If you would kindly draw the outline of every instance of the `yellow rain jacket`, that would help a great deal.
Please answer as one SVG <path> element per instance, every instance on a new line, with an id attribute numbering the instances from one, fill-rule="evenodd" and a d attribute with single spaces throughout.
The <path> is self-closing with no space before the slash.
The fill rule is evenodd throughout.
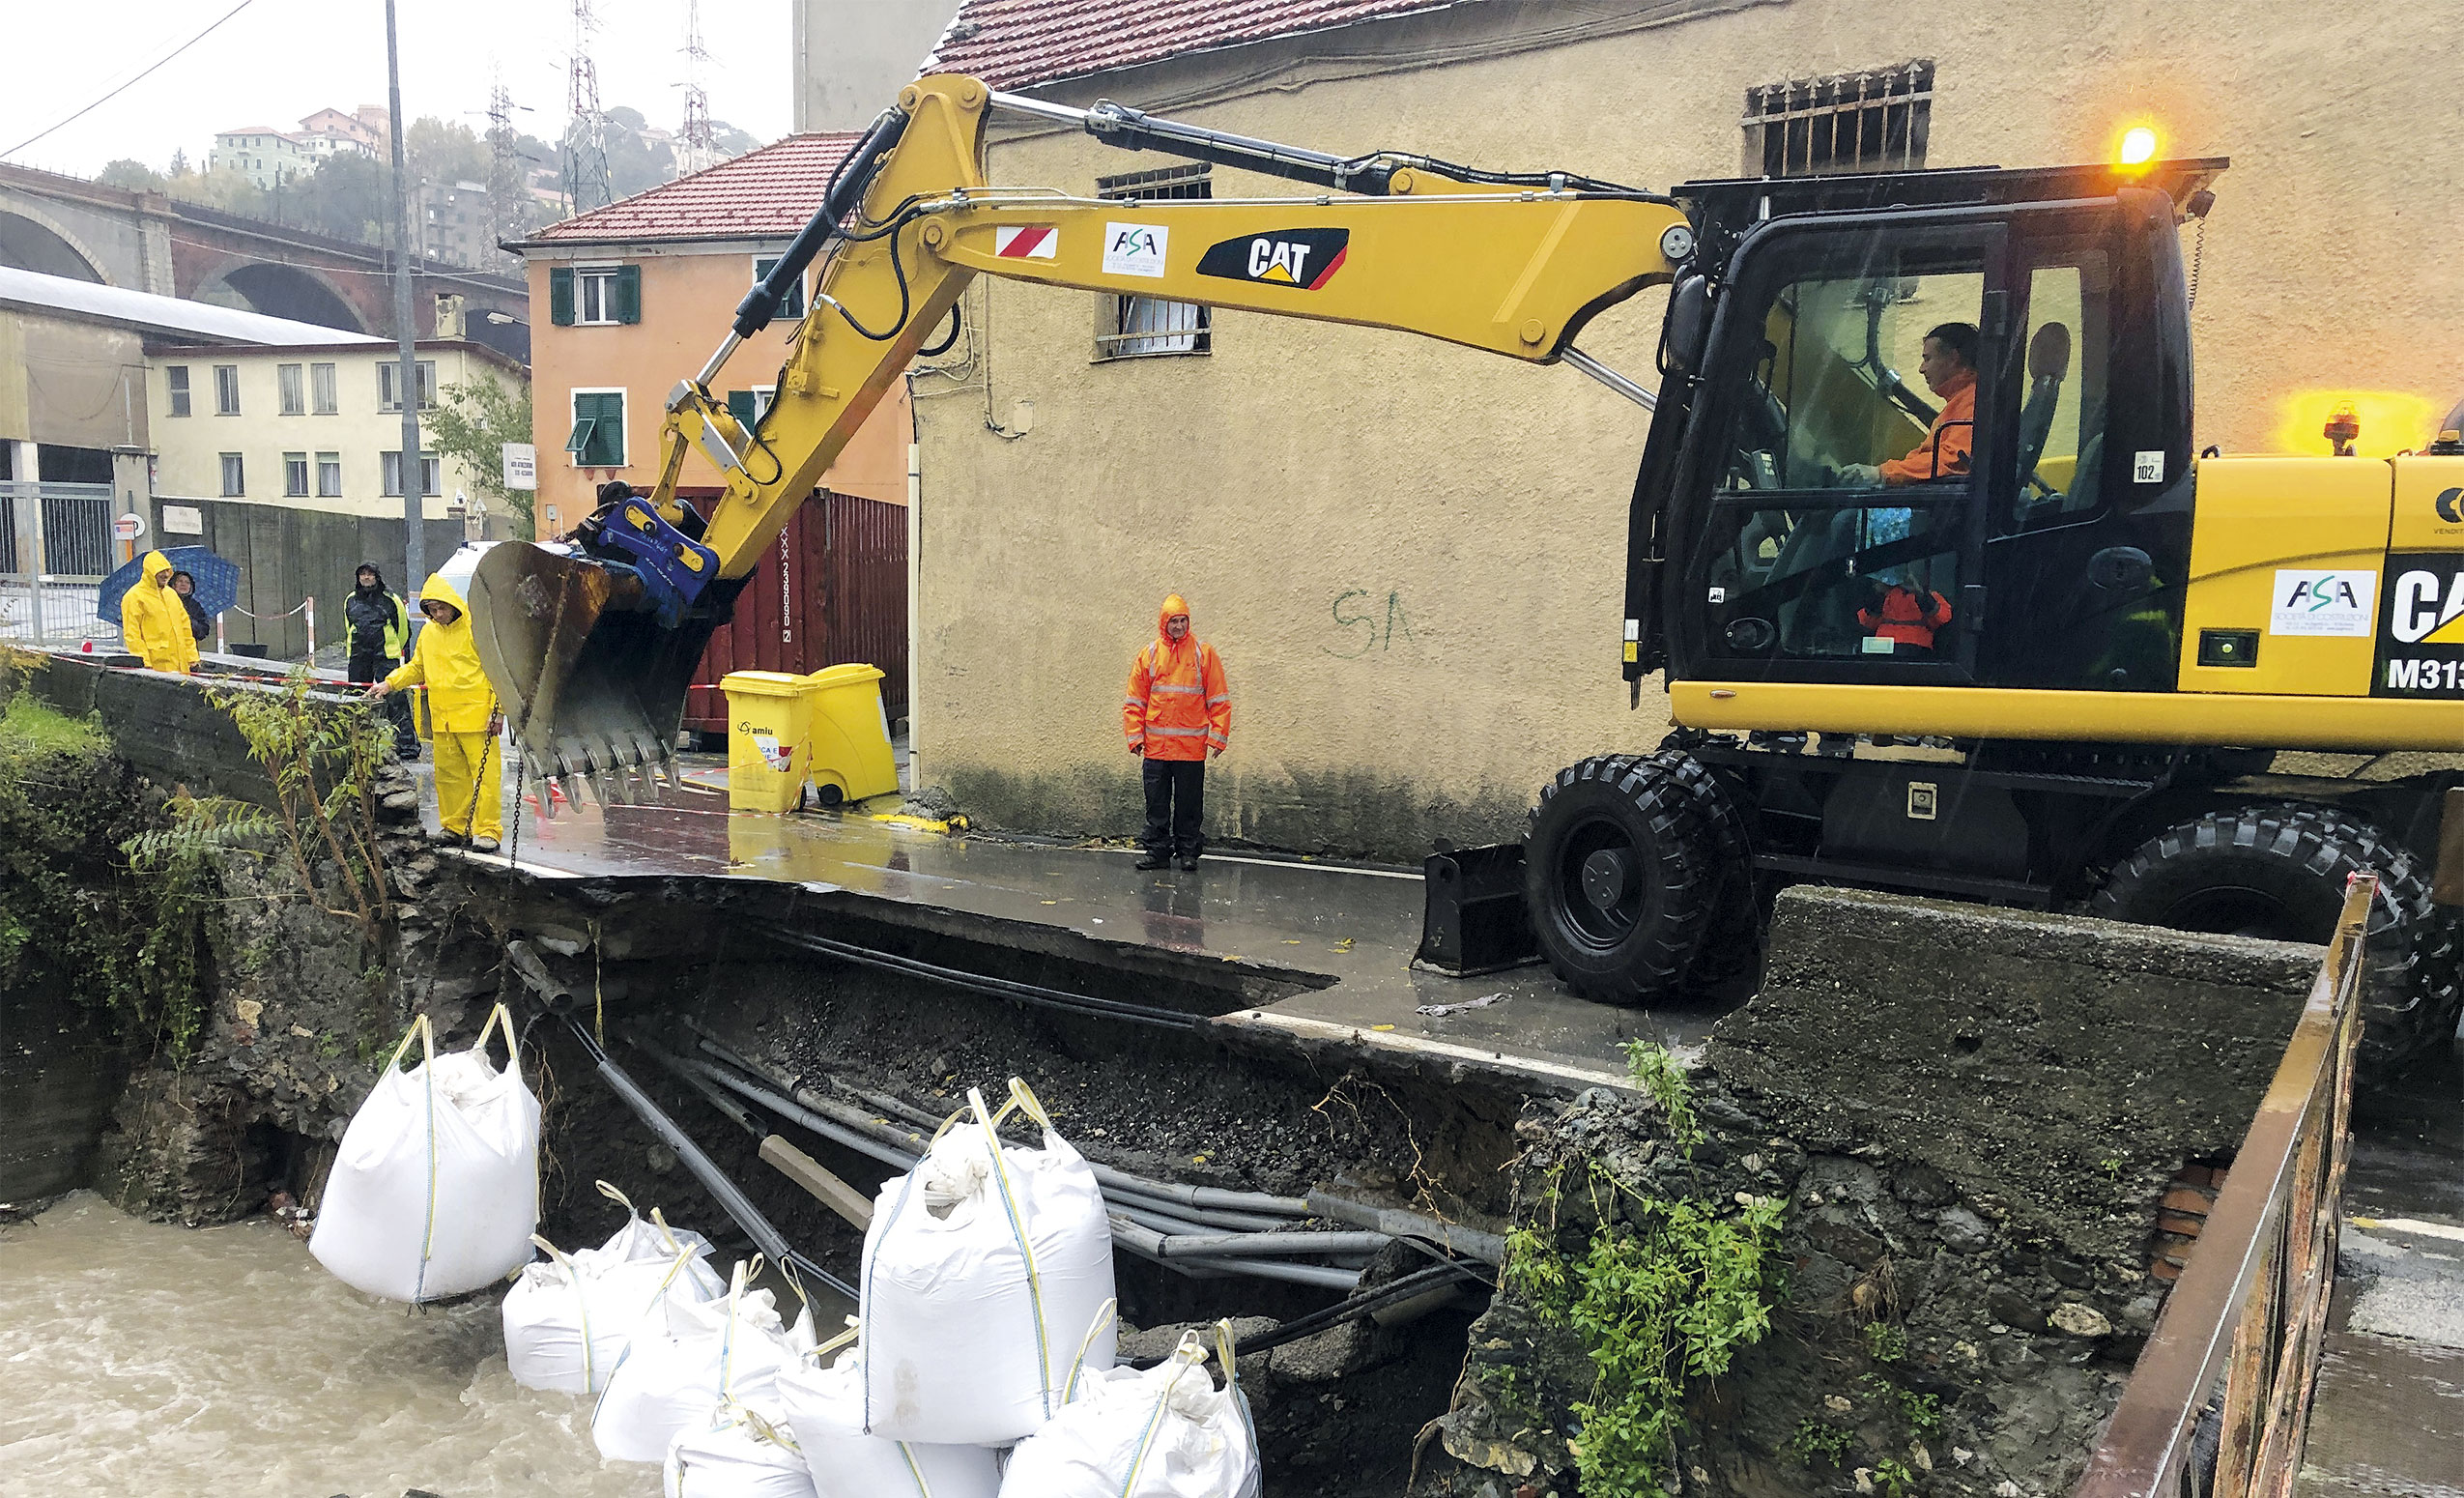
<path id="1" fill-rule="evenodd" d="M 173 566 L 158 549 L 144 557 L 141 579 L 127 591 L 121 606 L 122 634 L 129 652 L 138 655 L 148 669 L 183 674 L 197 664 L 200 657 L 185 605 L 168 585 Z"/>
<path id="2" fill-rule="evenodd" d="M 395 692 L 414 685 L 425 685 L 431 729 L 435 735 L 486 733 L 499 705 L 475 652 L 467 603 L 460 591 L 440 575 L 431 575 L 419 592 L 420 601 L 444 601 L 459 612 L 452 623 L 423 622 L 410 661 L 385 677 L 387 687 Z"/>

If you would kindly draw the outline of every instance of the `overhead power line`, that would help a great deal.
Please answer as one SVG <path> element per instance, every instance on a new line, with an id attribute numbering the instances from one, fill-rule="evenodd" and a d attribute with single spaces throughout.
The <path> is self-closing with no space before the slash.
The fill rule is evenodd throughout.
<path id="1" fill-rule="evenodd" d="M 96 109 L 162 67 L 201 41 L 250 5 L 255 0 L 240 0 L 232 9 L 153 64 L 85 106 L 36 134 L 0 153 L 0 158 L 13 156 Z"/>

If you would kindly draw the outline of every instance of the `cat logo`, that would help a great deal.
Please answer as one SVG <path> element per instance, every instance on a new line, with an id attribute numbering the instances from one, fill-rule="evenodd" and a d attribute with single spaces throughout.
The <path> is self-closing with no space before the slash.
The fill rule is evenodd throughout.
<path id="1" fill-rule="evenodd" d="M 1348 252 L 1349 230 L 1337 228 L 1299 228 L 1221 241 L 1210 246 L 1197 264 L 1200 275 L 1313 290 L 1323 287 L 1342 266 Z"/>
<path id="2" fill-rule="evenodd" d="M 2464 524 L 2464 488 L 2450 488 L 2440 493 L 2433 503 L 2439 518 L 2450 524 Z"/>

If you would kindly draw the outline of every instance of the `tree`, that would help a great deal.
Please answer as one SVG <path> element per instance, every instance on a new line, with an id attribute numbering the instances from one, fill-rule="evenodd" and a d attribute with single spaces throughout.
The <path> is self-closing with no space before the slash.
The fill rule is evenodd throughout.
<path id="1" fill-rule="evenodd" d="M 176 179 L 190 175 L 191 167 L 184 148 L 175 148 L 169 162 L 167 176 Z"/>
<path id="2" fill-rule="evenodd" d="M 470 126 L 428 115 L 415 120 L 408 128 L 405 143 L 407 161 L 413 180 L 447 185 L 465 181 L 484 184 L 488 179 L 489 154 L 477 133 Z"/>
<path id="3" fill-rule="evenodd" d="M 172 196 L 236 215 L 254 217 L 270 217 L 270 193 L 256 186 L 243 173 L 228 168 L 170 179 L 166 187 Z"/>
<path id="4" fill-rule="evenodd" d="M 120 158 L 108 162 L 96 177 L 97 183 L 126 190 L 165 192 L 168 185 L 164 177 L 143 163 L 131 158 Z"/>
<path id="5" fill-rule="evenodd" d="M 752 134 L 724 121 L 712 120 L 711 125 L 715 146 L 722 155 L 729 158 L 744 155 L 759 148 L 761 143 Z"/>
<path id="6" fill-rule="evenodd" d="M 508 489 L 502 482 L 502 446 L 507 443 L 528 444 L 533 442 L 533 407 L 530 383 L 508 384 L 485 377 L 444 386 L 428 421 L 438 452 L 457 459 L 469 473 L 471 485 L 484 509 L 508 517 L 521 539 L 535 537 L 534 491 Z"/>
<path id="7" fill-rule="evenodd" d="M 290 216 L 321 234 L 371 244 L 381 244 L 392 212 L 389 171 L 371 158 L 346 150 L 328 157 L 315 170 L 285 186 Z"/>

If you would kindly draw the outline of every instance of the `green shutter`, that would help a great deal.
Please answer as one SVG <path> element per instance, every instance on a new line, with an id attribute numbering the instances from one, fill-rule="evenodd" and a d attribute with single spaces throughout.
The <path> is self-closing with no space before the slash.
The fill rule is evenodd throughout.
<path id="1" fill-rule="evenodd" d="M 575 322 L 574 273 L 570 267 L 551 268 L 549 279 L 549 298 L 552 324 L 556 326 L 570 326 Z"/>
<path id="2" fill-rule="evenodd" d="M 642 320 L 640 268 L 634 265 L 625 265 L 618 270 L 616 281 L 616 322 L 627 325 L 639 324 Z"/>
<path id="3" fill-rule="evenodd" d="M 749 430 L 756 424 L 758 413 L 758 397 L 753 390 L 730 390 L 727 396 L 727 405 L 731 415 L 741 424 Z"/>
<path id="4" fill-rule="evenodd" d="M 577 427 L 568 442 L 576 452 L 577 465 L 584 467 L 622 467 L 625 461 L 625 435 L 623 425 L 623 398 L 620 393 L 580 393 L 573 396 Z"/>

